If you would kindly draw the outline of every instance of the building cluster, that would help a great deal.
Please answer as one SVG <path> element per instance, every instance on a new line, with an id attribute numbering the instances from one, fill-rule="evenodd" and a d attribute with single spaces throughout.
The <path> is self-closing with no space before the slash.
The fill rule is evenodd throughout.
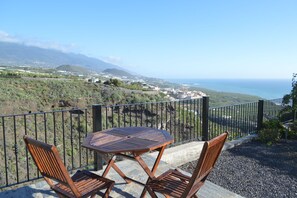
<path id="1" fill-rule="evenodd" d="M 205 96 L 206 96 L 206 94 L 200 91 L 198 91 L 194 90 L 190 91 L 186 88 L 175 89 L 173 88 L 163 88 L 165 89 L 161 89 L 160 91 L 167 96 L 170 100 L 183 99 L 196 99 L 201 98 Z"/>
<path id="2" fill-rule="evenodd" d="M 154 91 L 163 93 L 169 100 L 186 99 L 198 99 L 203 97 L 207 95 L 201 91 L 191 90 L 191 91 L 186 88 L 187 87 L 177 88 L 161 88 L 148 82 L 140 78 L 129 79 L 128 77 L 124 76 L 120 77 L 116 76 L 113 76 L 109 74 L 100 75 L 100 77 L 104 79 L 109 79 L 111 78 L 120 80 L 128 84 L 133 83 L 137 83 L 141 84 L 144 90 Z M 99 78 L 94 76 L 86 79 L 89 82 L 97 83 L 99 82 Z"/>

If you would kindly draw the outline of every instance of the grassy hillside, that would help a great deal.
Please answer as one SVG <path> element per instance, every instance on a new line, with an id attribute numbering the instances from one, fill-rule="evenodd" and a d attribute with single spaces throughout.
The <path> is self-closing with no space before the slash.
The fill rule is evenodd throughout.
<path id="1" fill-rule="evenodd" d="M 86 107 L 95 104 L 113 104 L 156 101 L 164 100 L 160 94 L 147 94 L 139 92 L 128 91 L 122 88 L 106 85 L 94 83 L 90 83 L 80 80 L 71 79 L 27 78 L 0 78 L 0 88 L 1 92 L 0 97 L 0 104 L 1 114 L 6 114 L 19 113 L 31 111 L 33 112 L 38 111 L 47 111 L 55 109 L 78 107 Z M 67 104 L 65 107 L 62 103 Z"/>

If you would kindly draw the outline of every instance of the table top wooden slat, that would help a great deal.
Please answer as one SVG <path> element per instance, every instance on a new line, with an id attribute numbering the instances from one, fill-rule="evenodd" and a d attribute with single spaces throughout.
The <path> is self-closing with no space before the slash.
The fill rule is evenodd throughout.
<path id="1" fill-rule="evenodd" d="M 150 146 L 158 143 L 159 142 L 149 140 L 141 139 L 140 139 L 136 137 L 132 137 L 134 138 L 130 138 L 123 141 L 118 142 L 120 143 L 104 146 L 101 147 L 102 150 L 106 150 L 108 152 L 112 152 L 115 150 L 125 150 L 125 148 L 129 148 L 125 151 L 129 152 L 128 151 L 132 150 L 134 151 L 139 149 L 140 148 L 145 148 L 149 149 Z"/>
<path id="2" fill-rule="evenodd" d="M 109 129 L 102 131 L 89 134 L 85 139 L 82 146 L 99 152 L 106 153 L 133 152 L 146 152 L 169 144 L 173 142 L 173 139 L 167 131 L 163 130 L 156 129 L 144 127 L 125 127 L 121 128 L 115 128 Z"/>

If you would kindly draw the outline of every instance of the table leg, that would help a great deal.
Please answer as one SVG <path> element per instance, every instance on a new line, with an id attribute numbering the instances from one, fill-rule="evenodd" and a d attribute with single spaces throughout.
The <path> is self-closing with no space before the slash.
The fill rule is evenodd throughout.
<path id="1" fill-rule="evenodd" d="M 127 182 L 128 183 L 132 182 L 127 178 L 127 177 L 118 167 L 115 163 L 116 156 L 115 154 L 112 158 L 108 159 L 107 156 L 102 157 L 107 161 L 108 161 L 108 164 L 104 171 L 102 176 L 105 177 L 106 177 L 106 176 L 108 173 L 111 167 Z"/>
<path id="2" fill-rule="evenodd" d="M 141 157 L 140 156 L 136 156 L 134 157 L 136 160 L 144 170 L 147 174 L 149 177 L 150 178 L 154 178 L 154 174 L 152 172 Z"/>
<path id="3" fill-rule="evenodd" d="M 155 177 L 154 175 L 160 162 L 162 156 L 166 147 L 166 146 L 161 147 L 163 148 L 157 149 L 159 152 L 159 153 L 156 159 L 151 171 L 150 171 L 153 177 L 150 177 L 150 174 L 149 176 L 146 183 L 147 184 L 150 179 Z M 146 189 L 145 186 L 140 197 L 142 198 L 145 197 L 146 191 Z"/>

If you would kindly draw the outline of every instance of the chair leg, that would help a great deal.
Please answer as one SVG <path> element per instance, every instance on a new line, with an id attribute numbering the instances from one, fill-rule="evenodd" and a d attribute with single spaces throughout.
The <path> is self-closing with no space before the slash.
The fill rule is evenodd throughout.
<path id="1" fill-rule="evenodd" d="M 108 188 L 106 190 L 106 192 L 105 192 L 103 197 L 106 198 L 108 198 L 112 188 L 113 188 L 114 184 L 116 183 L 114 182 L 112 182 Z"/>
<path id="2" fill-rule="evenodd" d="M 146 187 L 145 187 L 142 192 L 140 198 L 144 198 L 147 190 Z"/>
<path id="3" fill-rule="evenodd" d="M 157 198 L 157 196 L 150 187 L 145 187 L 145 191 L 146 189 L 152 198 Z"/>

